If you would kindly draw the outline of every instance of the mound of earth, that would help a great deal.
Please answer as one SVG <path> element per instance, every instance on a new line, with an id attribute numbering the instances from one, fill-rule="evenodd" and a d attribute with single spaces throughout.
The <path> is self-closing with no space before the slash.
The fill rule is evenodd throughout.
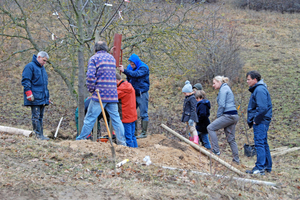
<path id="1" fill-rule="evenodd" d="M 195 170 L 205 172 L 209 172 L 209 165 L 210 161 L 208 157 L 196 150 L 188 144 L 170 139 L 161 134 L 154 134 L 142 139 L 137 139 L 139 148 L 131 148 L 113 144 L 116 152 L 116 157 L 118 162 L 124 159 L 128 159 L 132 162 L 144 164 L 143 158 L 148 155 L 153 164 L 159 166 L 164 166 L 178 168 L 182 169 Z M 61 141 L 59 144 L 70 147 L 74 149 L 103 156 L 111 157 L 111 147 L 110 143 L 98 142 L 93 142 L 89 140 L 73 141 Z"/>

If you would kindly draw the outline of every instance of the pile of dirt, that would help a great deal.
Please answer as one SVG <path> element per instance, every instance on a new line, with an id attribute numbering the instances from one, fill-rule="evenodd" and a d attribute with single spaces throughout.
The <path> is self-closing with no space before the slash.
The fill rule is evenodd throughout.
<path id="1" fill-rule="evenodd" d="M 178 168 L 183 169 L 196 170 L 204 172 L 209 172 L 209 161 L 208 157 L 202 154 L 198 151 L 193 148 L 188 144 L 169 139 L 161 134 L 154 134 L 142 139 L 137 139 L 139 148 L 132 148 L 126 147 L 119 145 L 114 145 L 116 153 L 117 161 L 120 161 L 124 159 L 129 159 L 131 162 L 144 163 L 143 158 L 148 155 L 153 164 L 160 166 L 165 166 Z M 110 143 L 98 142 L 93 142 L 88 140 L 74 141 L 68 141 L 61 141 L 59 144 L 70 147 L 77 150 L 83 151 L 87 153 L 92 153 L 101 156 L 105 156 L 110 157 L 111 155 Z"/>

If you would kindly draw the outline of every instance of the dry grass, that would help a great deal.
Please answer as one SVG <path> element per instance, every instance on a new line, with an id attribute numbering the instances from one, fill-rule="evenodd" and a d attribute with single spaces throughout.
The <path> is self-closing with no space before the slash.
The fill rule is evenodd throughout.
<path id="1" fill-rule="evenodd" d="M 238 183 L 233 180 L 222 179 L 197 175 L 190 172 L 162 169 L 156 166 L 145 166 L 129 163 L 117 172 L 113 172 L 109 158 L 102 155 L 92 155 L 88 152 L 70 149 L 52 142 L 45 142 L 34 139 L 0 134 L 0 141 L 1 160 L 0 165 L 0 197 L 8 199 L 69 199 L 73 198 L 89 199 L 102 197 L 115 199 L 119 198 L 128 199 L 300 199 L 299 151 L 273 158 L 273 172 L 262 177 L 251 176 L 245 177 L 278 183 L 276 187 L 254 185 L 249 183 Z M 299 146 L 300 102 L 299 60 L 300 56 L 299 45 L 299 14 L 283 14 L 268 12 L 258 12 L 233 8 L 227 3 L 223 11 L 225 17 L 239 27 L 240 37 L 243 41 L 242 57 L 245 63 L 244 72 L 251 70 L 259 70 L 267 84 L 272 97 L 274 114 L 269 133 L 269 141 L 271 149 L 282 146 Z M 166 132 L 159 127 L 159 123 L 164 123 L 180 133 L 185 134 L 185 125 L 180 120 L 183 98 L 181 91 L 184 81 L 177 77 L 161 79 L 152 74 L 151 78 L 150 101 L 149 108 L 150 116 L 149 133 L 159 133 Z M 11 60 L 1 66 L 0 118 L 1 124 L 18 128 L 31 129 L 30 110 L 21 106 L 23 102 L 21 80 L 22 67 L 31 60 L 31 55 L 23 56 L 23 60 Z M 66 94 L 66 89 L 60 77 L 49 70 L 51 98 L 55 104 L 46 108 L 44 127 L 48 133 L 57 126 L 60 117 L 64 115 L 64 120 L 61 126 L 61 131 L 71 134 L 75 132 L 74 118 L 75 104 Z M 239 168 L 243 170 L 254 166 L 255 157 L 250 158 L 243 156 L 243 146 L 246 141 L 242 117 L 237 127 L 236 133 L 242 164 Z M 249 95 L 245 81 L 244 74 L 240 74 L 241 82 L 231 85 L 237 100 L 241 105 L 242 110 L 246 111 Z M 213 91 L 210 85 L 204 83 L 204 88 L 212 104 L 211 121 L 215 116 L 217 91 Z M 223 133 L 219 132 L 222 156 L 230 158 L 230 152 Z M 231 172 L 215 167 L 213 172 L 227 175 Z M 252 130 L 248 130 L 249 136 L 253 137 Z M 9 142 L 5 139 L 14 139 L 15 143 Z"/>

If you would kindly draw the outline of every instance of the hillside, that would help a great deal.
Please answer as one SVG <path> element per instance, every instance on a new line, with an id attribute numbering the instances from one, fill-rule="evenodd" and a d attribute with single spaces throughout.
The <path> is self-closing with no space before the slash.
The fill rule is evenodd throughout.
<path id="1" fill-rule="evenodd" d="M 181 90 L 185 80 L 176 81 L 172 78 L 161 78 L 152 73 L 151 82 L 149 110 L 150 116 L 149 133 L 152 135 L 145 139 L 138 140 L 139 149 L 132 149 L 116 145 L 117 162 L 127 158 L 131 161 L 116 171 L 113 171 L 109 144 L 86 141 L 59 140 L 46 142 L 24 137 L 0 133 L 0 148 L 1 152 L 0 173 L 0 195 L 4 199 L 74 199 L 92 199 L 96 198 L 107 199 L 261 199 L 300 199 L 299 151 L 273 157 L 273 172 L 264 176 L 245 176 L 244 178 L 267 181 L 277 183 L 276 187 L 237 182 L 232 179 L 223 179 L 212 176 L 202 176 L 191 172 L 191 170 L 206 173 L 210 173 L 238 177 L 237 175 L 200 153 L 188 145 L 182 142 L 159 126 L 162 122 L 180 134 L 185 135 L 185 126 L 180 120 L 183 98 Z M 299 78 L 300 72 L 299 62 L 300 54 L 299 47 L 300 19 L 299 14 L 284 14 L 273 12 L 259 12 L 234 8 L 229 4 L 222 9 L 223 15 L 237 27 L 239 32 L 238 38 L 243 41 L 241 55 L 245 64 L 239 81 L 232 84 L 232 89 L 235 94 L 237 104 L 241 105 L 241 111 L 246 112 L 249 95 L 245 77 L 245 73 L 250 70 L 258 70 L 267 84 L 272 98 L 273 108 L 273 117 L 269 132 L 269 141 L 271 149 L 300 146 L 300 82 Z M 31 130 L 30 109 L 23 106 L 23 89 L 20 82 L 23 68 L 31 59 L 32 55 L 25 54 L 0 64 L 1 71 L 0 110 L 0 125 Z M 46 67 L 49 75 L 49 86 L 51 98 L 54 103 L 46 108 L 44 119 L 45 134 L 50 134 L 51 130 L 55 129 L 61 117 L 65 117 L 59 130 L 61 133 L 72 136 L 76 135 L 74 116 L 76 104 L 68 95 L 68 91 L 61 78 L 52 70 Z M 240 119 L 236 129 L 236 138 L 238 143 L 241 160 L 241 164 L 235 167 L 242 171 L 254 166 L 256 158 L 244 156 L 243 146 L 246 142 L 245 129 L 241 112 Z M 212 104 L 211 120 L 215 119 L 217 92 L 212 90 L 211 83 L 203 83 L 207 95 Z M 221 159 L 231 162 L 230 151 L 223 132 L 219 131 L 219 142 L 222 152 Z M 149 166 L 143 165 L 143 158 L 148 154 L 154 164 Z M 163 169 L 162 165 L 184 170 L 183 171 Z M 247 131 L 252 142 L 253 134 L 252 129 Z M 14 45 L 6 47 L 13 51 Z"/>

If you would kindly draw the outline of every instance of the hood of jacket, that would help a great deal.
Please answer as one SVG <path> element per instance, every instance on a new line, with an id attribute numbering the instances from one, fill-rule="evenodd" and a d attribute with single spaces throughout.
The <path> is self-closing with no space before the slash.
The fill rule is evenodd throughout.
<path id="1" fill-rule="evenodd" d="M 146 69 L 150 69 L 148 67 L 144 62 L 142 62 L 138 56 L 139 55 L 133 54 L 132 54 L 128 60 L 132 62 L 136 65 L 136 68 L 133 69 L 131 65 L 128 65 L 127 69 L 131 70 L 135 70 L 133 71 L 137 70 L 142 66 L 144 66 L 148 68 Z"/>
<path id="2" fill-rule="evenodd" d="M 118 83 L 120 84 L 117 84 L 117 87 L 120 87 L 122 84 L 122 91 L 127 94 L 130 94 L 132 92 L 132 88 L 131 84 L 127 81 L 122 80 Z"/>
<path id="3" fill-rule="evenodd" d="M 210 101 L 206 99 L 203 99 L 196 104 L 203 104 L 208 107 L 209 110 L 211 107 Z"/>
<path id="4" fill-rule="evenodd" d="M 265 84 L 263 80 L 264 79 L 261 80 L 254 85 L 255 86 L 249 87 L 249 90 L 252 94 L 254 92 L 255 88 L 261 85 L 265 86 L 267 88 L 266 82 Z"/>
<path id="5" fill-rule="evenodd" d="M 42 67 L 42 66 L 37 60 L 37 56 L 35 55 L 33 55 L 32 59 L 32 63 L 33 61 L 37 66 Z"/>

